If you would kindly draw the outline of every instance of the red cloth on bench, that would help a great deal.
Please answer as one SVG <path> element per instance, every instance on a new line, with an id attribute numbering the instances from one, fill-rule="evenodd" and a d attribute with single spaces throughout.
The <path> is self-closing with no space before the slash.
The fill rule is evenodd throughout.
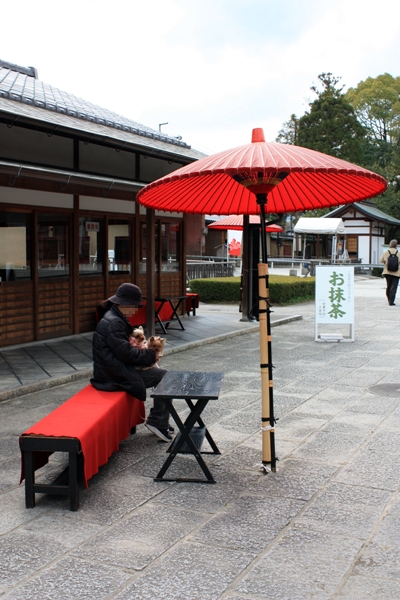
<path id="1" fill-rule="evenodd" d="M 98 472 L 99 467 L 107 462 L 112 453 L 119 449 L 119 442 L 130 435 L 131 428 L 145 421 L 145 404 L 123 391 L 105 392 L 97 390 L 90 384 L 26 431 L 21 435 L 38 435 L 60 437 L 71 437 L 80 439 L 82 452 L 84 457 L 84 483 L 88 488 L 88 480 Z M 43 453 L 39 465 L 35 462 L 35 470 L 47 463 L 50 453 Z M 22 470 L 21 481 L 25 478 Z"/>

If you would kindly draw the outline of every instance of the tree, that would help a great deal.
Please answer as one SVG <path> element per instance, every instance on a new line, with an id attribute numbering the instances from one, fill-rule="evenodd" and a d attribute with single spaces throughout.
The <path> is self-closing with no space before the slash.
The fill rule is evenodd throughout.
<path id="1" fill-rule="evenodd" d="M 310 88 L 317 94 L 317 98 L 309 104 L 310 108 L 299 120 L 297 141 L 299 145 L 306 147 L 358 164 L 362 164 L 364 149 L 364 129 L 357 119 L 354 109 L 342 93 L 343 87 L 337 87 L 340 78 L 334 76 L 330 73 L 322 73 L 317 77 L 324 88 L 320 92 L 315 85 Z"/>
<path id="2" fill-rule="evenodd" d="M 358 84 L 356 88 L 350 88 L 346 94 L 346 98 L 353 106 L 358 119 L 364 127 L 366 135 L 363 166 L 377 172 L 385 177 L 388 182 L 388 189 L 384 194 L 375 199 L 375 203 L 380 209 L 400 220 L 400 77 L 394 77 L 386 73 L 375 78 L 370 77 Z"/>
<path id="3" fill-rule="evenodd" d="M 299 120 L 294 113 L 292 114 L 289 120 L 285 122 L 280 130 L 276 139 L 276 142 L 293 145 L 297 145 L 298 129 Z"/>
<path id="4" fill-rule="evenodd" d="M 364 126 L 371 141 L 378 143 L 398 144 L 400 131 L 400 77 L 395 78 L 386 73 L 375 78 L 370 77 L 358 84 L 356 88 L 350 88 L 345 96 L 354 108 L 358 119 Z"/>

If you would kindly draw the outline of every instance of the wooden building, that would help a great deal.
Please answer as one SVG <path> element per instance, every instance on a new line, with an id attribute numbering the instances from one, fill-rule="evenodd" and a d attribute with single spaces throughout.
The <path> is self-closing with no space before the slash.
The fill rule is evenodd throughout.
<path id="1" fill-rule="evenodd" d="M 385 241 L 385 231 L 387 227 L 393 228 L 400 228 L 400 220 L 388 215 L 377 208 L 373 203 L 364 201 L 365 202 L 351 204 L 342 206 L 327 214 L 322 218 L 340 217 L 343 221 L 345 227 L 346 239 L 346 248 L 348 256 L 351 260 L 358 260 L 365 264 L 375 264 L 379 263 Z"/>
<path id="2" fill-rule="evenodd" d="M 154 295 L 182 295 L 186 289 L 185 241 L 186 230 L 201 232 L 201 220 L 178 214 L 156 212 L 150 216 L 135 200 L 137 192 L 148 183 L 203 156 L 181 140 L 149 128 L 41 82 L 36 70 L 0 61 L 0 347 L 91 331 L 95 325 L 94 311 L 97 304 L 114 293 L 120 284 L 126 281 L 137 283 L 146 295 L 146 261 L 150 247 L 155 259 L 151 267 L 155 271 Z"/>

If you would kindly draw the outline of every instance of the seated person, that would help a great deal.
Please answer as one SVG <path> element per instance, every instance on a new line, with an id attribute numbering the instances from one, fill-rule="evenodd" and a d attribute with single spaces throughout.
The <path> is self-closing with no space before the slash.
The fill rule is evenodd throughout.
<path id="1" fill-rule="evenodd" d="M 115 295 L 111 296 L 105 306 L 106 310 L 104 315 L 99 321 L 94 332 L 92 345 L 94 366 L 91 383 L 96 389 L 104 391 L 113 391 L 122 390 L 142 401 L 146 401 L 146 389 L 157 385 L 161 380 L 167 371 L 156 366 L 159 356 L 152 349 L 140 349 L 130 345 L 130 336 L 133 330 L 128 320 L 142 305 L 142 293 L 139 287 L 130 283 L 124 283 L 118 289 Z M 158 437 L 164 441 L 170 441 L 172 437 L 169 430 L 169 413 L 164 402 L 156 399 L 146 422 L 146 427 Z M 134 367 L 152 367 L 139 370 Z"/>

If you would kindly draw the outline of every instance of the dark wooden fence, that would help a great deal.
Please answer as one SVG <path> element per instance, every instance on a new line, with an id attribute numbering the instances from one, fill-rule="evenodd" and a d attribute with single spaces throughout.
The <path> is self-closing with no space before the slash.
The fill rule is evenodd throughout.
<path id="1" fill-rule="evenodd" d="M 229 277 L 234 275 L 235 263 L 226 263 L 218 262 L 220 263 L 209 262 L 205 262 L 191 264 L 187 264 L 187 280 L 203 278 L 225 277 Z"/>

